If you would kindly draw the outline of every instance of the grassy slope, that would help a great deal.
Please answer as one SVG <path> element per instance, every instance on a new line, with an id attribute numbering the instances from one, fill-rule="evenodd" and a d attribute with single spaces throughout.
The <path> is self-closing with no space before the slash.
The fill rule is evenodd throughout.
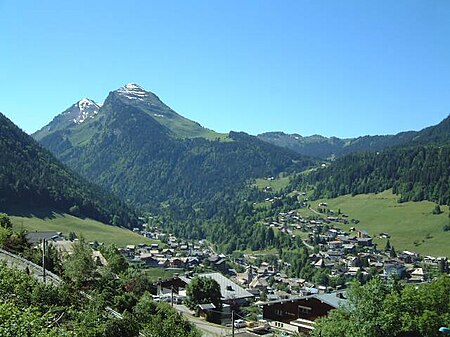
<path id="1" fill-rule="evenodd" d="M 256 179 L 255 184 L 258 188 L 262 190 L 266 187 L 270 186 L 274 192 L 279 192 L 289 184 L 289 176 L 285 177 L 277 177 L 277 178 L 273 180 L 261 179 Z"/>
<path id="2" fill-rule="evenodd" d="M 346 225 L 340 224 L 341 228 L 348 230 L 351 226 L 368 231 L 371 236 L 375 238 L 380 232 L 387 232 L 391 235 L 390 242 L 398 250 L 411 250 L 425 255 L 444 256 L 450 257 L 450 231 L 444 232 L 442 227 L 449 222 L 449 207 L 441 206 L 442 213 L 438 215 L 431 214 L 436 204 L 427 201 L 415 202 L 397 203 L 398 197 L 389 190 L 382 193 L 359 195 L 353 197 L 349 195 L 343 196 L 333 199 L 324 199 L 311 202 L 312 207 L 316 208 L 319 202 L 328 202 L 329 208 L 336 211 L 340 209 L 351 218 L 361 220 L 358 225 Z M 378 244 L 380 248 L 384 248 L 387 239 L 377 239 L 373 241 Z"/>
<path id="3" fill-rule="evenodd" d="M 133 232 L 129 230 L 117 227 L 107 225 L 91 219 L 81 219 L 67 214 L 51 212 L 45 216 L 41 215 L 37 216 L 33 214 L 17 216 L 13 215 L 10 216 L 15 229 L 24 228 L 30 232 L 35 231 L 58 231 L 67 236 L 71 232 L 83 235 L 87 241 L 92 241 L 96 240 L 99 242 L 110 243 L 114 243 L 119 246 L 124 246 L 128 244 L 150 243 L 155 242 Z"/>

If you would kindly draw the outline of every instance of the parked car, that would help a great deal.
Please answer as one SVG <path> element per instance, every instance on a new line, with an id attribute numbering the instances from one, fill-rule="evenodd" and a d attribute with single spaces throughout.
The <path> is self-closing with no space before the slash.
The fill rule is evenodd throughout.
<path id="1" fill-rule="evenodd" d="M 234 326 L 235 328 L 239 328 L 246 327 L 246 322 L 244 320 L 240 319 L 234 321 Z"/>

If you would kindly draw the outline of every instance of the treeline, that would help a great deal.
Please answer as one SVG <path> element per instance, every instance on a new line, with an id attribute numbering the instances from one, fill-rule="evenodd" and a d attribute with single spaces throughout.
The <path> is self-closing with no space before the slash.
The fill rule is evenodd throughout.
<path id="1" fill-rule="evenodd" d="M 54 208 L 64 212 L 69 212 L 77 216 L 89 217 L 105 223 L 130 227 L 137 223 L 135 212 L 124 203 L 98 187 L 88 183 L 58 162 L 48 151 L 44 149 L 29 136 L 24 133 L 2 114 L 0 115 L 0 208 L 7 209 L 11 207 L 25 209 L 32 207 Z"/>
<path id="2" fill-rule="evenodd" d="M 381 152 L 352 154 L 336 160 L 329 167 L 305 174 L 298 175 L 292 181 L 290 187 L 299 189 L 314 187 L 313 198 L 323 197 L 332 198 L 342 195 L 349 194 L 355 195 L 359 194 L 380 192 L 392 188 L 394 193 L 400 195 L 399 202 L 429 200 L 441 204 L 450 204 L 450 145 L 434 146 L 430 145 L 391 149 Z"/>

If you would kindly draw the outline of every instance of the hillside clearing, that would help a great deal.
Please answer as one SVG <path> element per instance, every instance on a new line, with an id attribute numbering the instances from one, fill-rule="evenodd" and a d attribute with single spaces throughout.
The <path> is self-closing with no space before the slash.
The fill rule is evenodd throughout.
<path id="1" fill-rule="evenodd" d="M 337 212 L 340 208 L 342 213 L 348 214 L 349 219 L 355 218 L 361 221 L 356 225 L 350 223 L 346 225 L 342 224 L 337 225 L 345 230 L 354 227 L 368 231 L 380 248 L 384 248 L 386 240 L 377 237 L 382 231 L 391 234 L 390 243 L 395 246 L 396 250 L 411 250 L 425 255 L 444 256 L 450 256 L 450 231 L 444 232 L 443 226 L 450 223 L 448 206 L 441 206 L 442 214 L 431 214 L 436 204 L 428 201 L 398 203 L 398 196 L 394 195 L 390 189 L 379 194 L 347 195 L 332 199 L 322 199 L 310 202 L 312 207 L 316 208 L 319 203 L 324 202 L 328 203 L 328 208 Z"/>
<path id="2" fill-rule="evenodd" d="M 288 176 L 284 176 L 286 177 L 277 177 L 273 179 L 257 179 L 255 180 L 255 184 L 258 188 L 262 190 L 266 188 L 266 187 L 270 187 L 272 192 L 278 192 L 282 190 L 284 188 L 288 186 L 290 177 Z"/>

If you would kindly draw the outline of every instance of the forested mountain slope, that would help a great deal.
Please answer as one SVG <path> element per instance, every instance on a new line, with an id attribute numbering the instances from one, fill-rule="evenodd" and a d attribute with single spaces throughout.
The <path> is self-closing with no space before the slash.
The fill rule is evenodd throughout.
<path id="1" fill-rule="evenodd" d="M 28 207 L 45 207 L 71 213 L 78 216 L 90 217 L 105 223 L 132 227 L 136 222 L 135 213 L 121 201 L 93 185 L 88 183 L 61 164 L 46 150 L 41 147 L 36 141 L 22 131 L 1 113 L 0 115 L 0 206 L 3 212 L 10 207 L 26 209 Z"/>
<path id="2" fill-rule="evenodd" d="M 303 175 L 298 175 L 292 182 L 292 188 L 304 188 L 308 186 L 314 186 L 314 197 L 335 197 L 340 195 L 379 192 L 392 188 L 393 192 L 400 195 L 400 201 L 413 201 L 428 200 L 443 204 L 450 204 L 450 145 L 419 145 L 407 147 L 396 148 L 379 152 L 370 152 L 359 154 L 351 154 L 336 160 L 328 167 Z"/>
<path id="3" fill-rule="evenodd" d="M 271 145 L 246 134 L 230 132 L 226 141 L 211 138 L 211 131 L 177 114 L 161 102 L 157 96 L 132 83 L 109 94 L 103 105 L 96 114 L 89 117 L 82 123 L 72 123 L 70 127 L 60 128 L 50 125 L 37 132 L 34 136 L 61 160 L 78 173 L 98 183 L 121 197 L 149 210 L 156 211 L 167 208 L 168 202 L 176 207 L 206 218 L 211 216 L 218 204 L 222 204 L 242 188 L 248 179 L 277 174 L 284 171 L 298 171 L 312 164 L 311 160 L 288 150 Z M 49 127 L 53 127 L 54 132 L 45 132 Z M 209 139 L 200 136 L 207 135 Z"/>

